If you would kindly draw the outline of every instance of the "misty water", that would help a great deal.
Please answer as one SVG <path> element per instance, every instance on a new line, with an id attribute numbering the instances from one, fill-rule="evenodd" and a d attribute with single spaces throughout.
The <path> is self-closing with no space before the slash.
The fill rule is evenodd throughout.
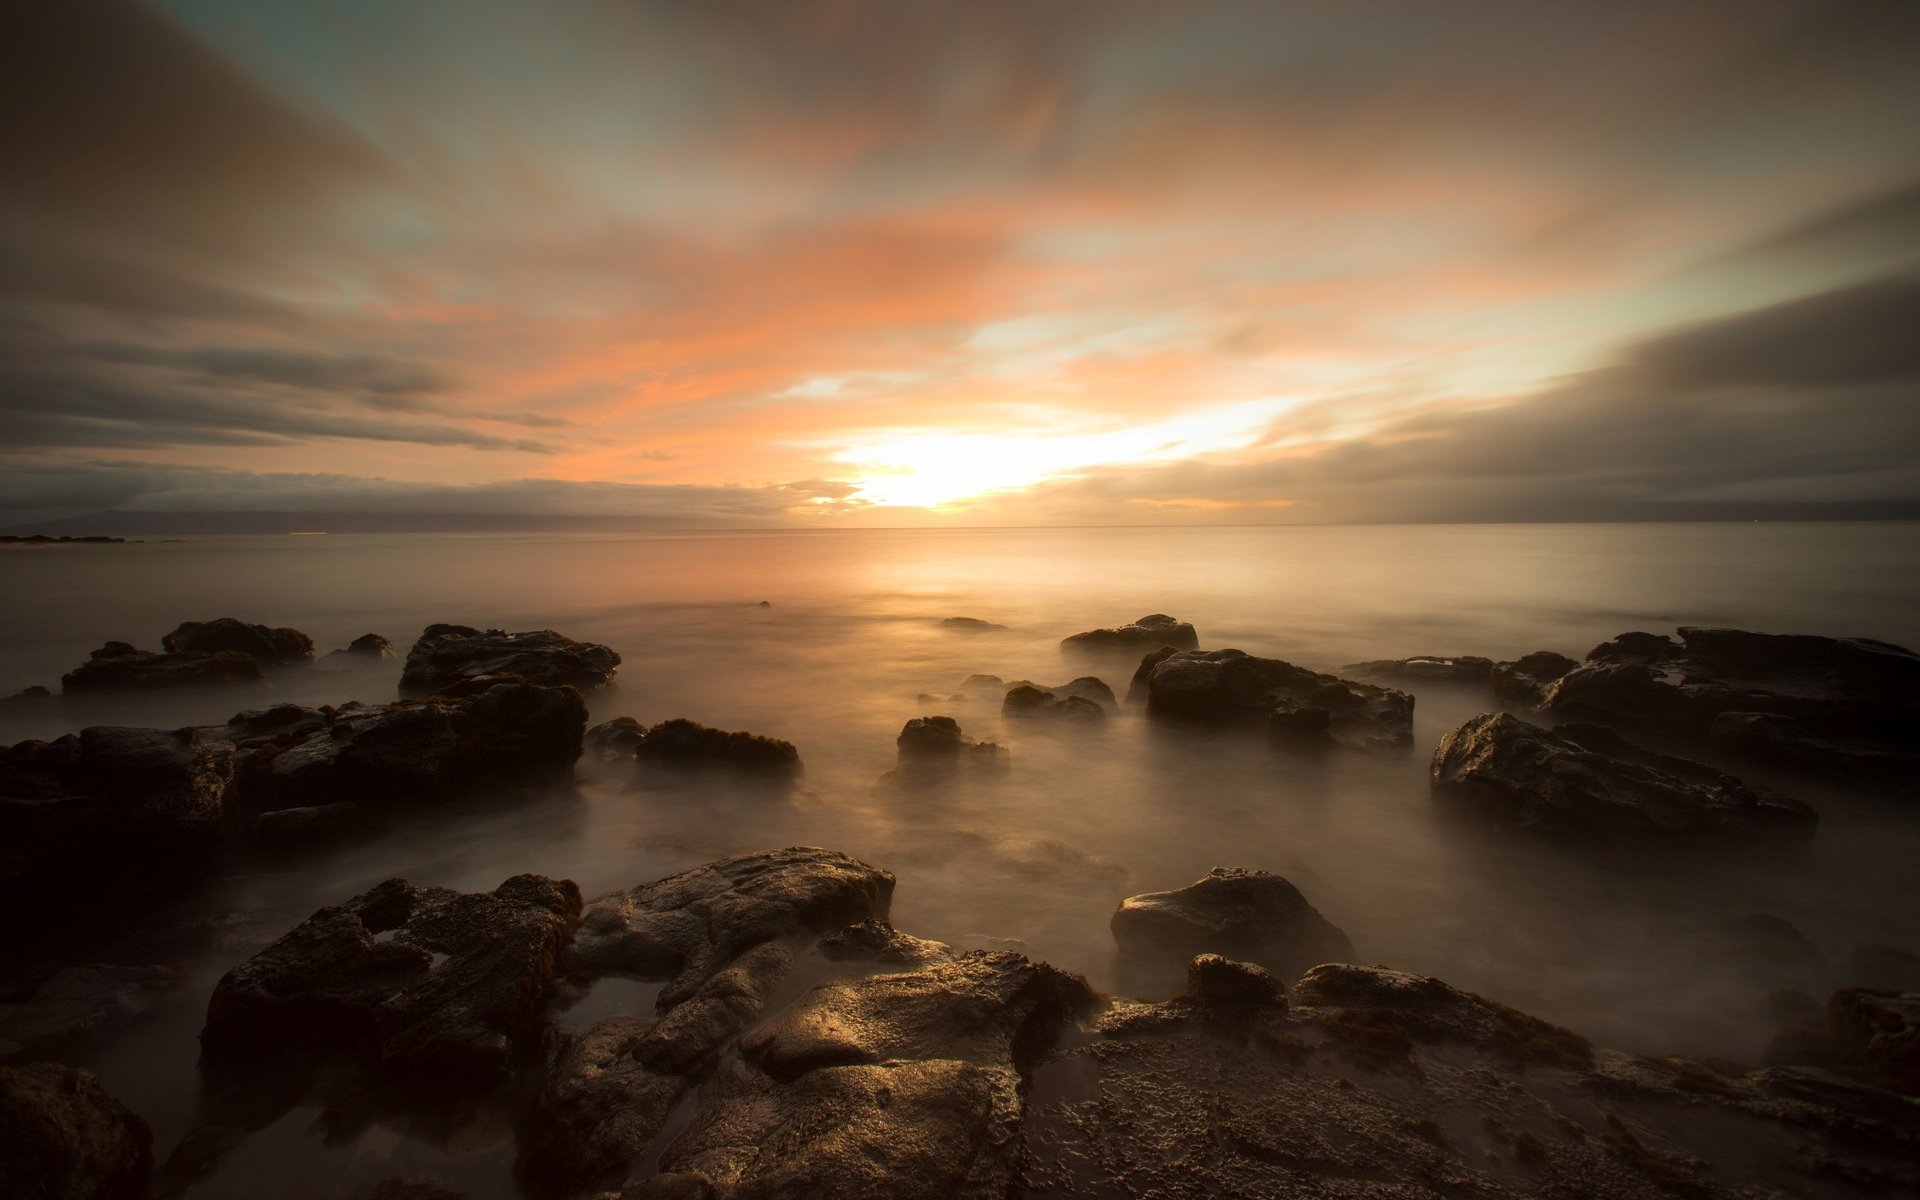
<path id="1" fill-rule="evenodd" d="M 1540 648 L 1578 655 L 1621 631 L 1703 624 L 1920 642 L 1920 526 L 1758 524 L 677 533 L 621 535 L 199 537 L 184 542 L 19 549 L 0 552 L 0 693 L 49 684 L 110 638 L 152 649 L 178 622 L 227 616 L 307 631 L 323 653 L 371 630 L 404 648 L 432 621 L 559 632 L 612 646 L 625 656 L 616 687 L 589 697 L 594 720 L 683 718 L 792 740 L 806 765 L 795 797 L 634 789 L 631 774 L 583 762 L 573 791 L 440 809 L 400 834 L 312 859 L 238 867 L 166 911 L 131 913 L 76 960 L 145 959 L 187 970 L 191 984 L 156 1017 L 86 1048 L 78 1060 L 153 1125 L 160 1159 L 199 1121 L 196 1035 L 218 976 L 311 912 L 389 877 L 478 891 L 525 871 L 575 878 L 589 898 L 732 853 L 803 843 L 843 850 L 896 873 L 896 925 L 963 946 L 1011 946 L 1080 973 L 1107 991 L 1155 988 L 1119 970 L 1107 920 L 1126 895 L 1185 885 L 1219 864 L 1284 874 L 1353 939 L 1359 959 L 1440 977 L 1630 1050 L 1754 1060 L 1772 1029 L 1760 1001 L 1784 980 L 1732 952 L 1716 925 L 1756 912 L 1789 919 L 1836 964 L 1866 942 L 1920 948 L 1920 804 L 1801 778 L 1769 781 L 1818 807 L 1822 824 L 1804 855 L 1753 858 L 1666 847 L 1631 853 L 1560 844 L 1438 820 L 1427 793 L 1427 760 L 1442 734 L 1494 702 L 1482 691 L 1418 686 L 1414 746 L 1404 752 L 1300 755 L 1251 739 L 1158 728 L 1130 708 L 1096 731 L 1054 735 L 1002 719 L 993 693 L 946 700 L 976 671 L 1052 684 L 1095 673 L 1123 694 L 1137 655 L 1099 661 L 1062 656 L 1062 636 L 1163 611 L 1196 624 L 1202 642 L 1317 667 L 1434 652 L 1510 658 Z M 399 665 L 277 675 L 271 688 L 0 710 L 0 741 L 53 736 L 87 724 L 203 725 L 275 700 L 311 704 L 392 700 Z M 1001 783 L 939 792 L 876 790 L 903 721 L 938 712 L 1011 749 L 1012 770 Z M 378 1180 L 397 1162 L 426 1167 L 480 1196 L 500 1187 L 512 1140 L 504 1127 L 434 1146 L 379 1128 L 326 1152 L 328 1179 Z M 243 1196 L 318 1144 L 299 1109 L 234 1152 L 192 1195 Z M 589 995 L 562 1027 L 652 1003 L 657 986 L 627 981 Z M 1006 625 L 982 634 L 941 627 L 953 615 Z"/>

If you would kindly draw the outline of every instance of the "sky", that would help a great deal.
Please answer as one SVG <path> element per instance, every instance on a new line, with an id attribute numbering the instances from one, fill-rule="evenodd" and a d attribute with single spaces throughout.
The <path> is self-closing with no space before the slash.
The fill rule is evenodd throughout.
<path id="1" fill-rule="evenodd" d="M 699 526 L 981 525 L 1920 517 L 1920 6 L 1905 0 L 1232 2 L 640 2 L 75 0 L 5 6 L 0 35 L 0 524 L 112 511 L 524 514 Z"/>

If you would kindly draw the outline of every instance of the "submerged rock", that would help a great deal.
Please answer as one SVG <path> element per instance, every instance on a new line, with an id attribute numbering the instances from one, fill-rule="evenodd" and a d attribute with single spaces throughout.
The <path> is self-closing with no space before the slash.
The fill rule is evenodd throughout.
<path id="1" fill-rule="evenodd" d="M 163 649 L 170 653 L 210 653 L 237 652 L 249 655 L 264 665 L 302 665 L 314 658 L 314 645 L 310 637 L 298 630 L 245 623 L 229 616 L 205 622 L 184 622 L 162 638 Z"/>
<path id="2" fill-rule="evenodd" d="M 1124 900 L 1111 917 L 1111 930 L 1123 953 L 1145 959 L 1183 963 L 1206 953 L 1253 962 L 1290 978 L 1311 965 L 1350 958 L 1354 950 L 1346 934 L 1320 914 L 1291 883 L 1276 874 L 1243 868 L 1216 868 L 1200 880 L 1176 890 L 1137 895 Z"/>
<path id="3" fill-rule="evenodd" d="M 1028 685 L 1011 688 L 1006 694 L 1001 709 L 1004 716 L 1019 718 L 1035 718 L 1055 722 L 1096 725 L 1105 724 L 1106 710 L 1097 702 L 1078 695 L 1059 696 L 1052 692 Z"/>
<path id="4" fill-rule="evenodd" d="M 607 686 L 622 660 L 619 654 L 603 645 L 575 641 L 551 630 L 514 633 L 450 625 L 429 625 L 408 653 L 399 683 L 402 694 L 425 695 L 473 677 L 504 675 L 547 686 L 571 686 L 585 691 Z"/>
<path id="5" fill-rule="evenodd" d="M 1474 656 L 1417 656 L 1398 660 L 1376 660 L 1351 664 L 1338 669 L 1345 675 L 1362 679 L 1415 684 L 1436 683 L 1458 685 L 1486 685 L 1495 663 L 1490 659 Z"/>
<path id="6" fill-rule="evenodd" d="M 1163 614 L 1149 614 L 1125 626 L 1092 630 L 1069 636 L 1061 641 L 1062 649 L 1104 653 L 1143 651 L 1165 646 L 1181 649 L 1198 649 L 1198 639 L 1194 626 Z"/>
<path id="7" fill-rule="evenodd" d="M 1438 800 L 1513 827 L 1560 833 L 1599 833 L 1729 837 L 1780 835 L 1792 838 L 1810 837 L 1819 818 L 1809 806 L 1769 790 L 1753 787 L 1704 765 L 1634 747 L 1609 730 L 1594 726 L 1561 726 L 1549 731 L 1504 713 L 1478 715 L 1447 735 L 1435 752 L 1430 772 L 1432 795 Z"/>
<path id="8" fill-rule="evenodd" d="M 941 627 L 955 632 L 978 633 L 1005 631 L 1006 626 L 976 618 L 966 617 L 948 617 L 939 622 Z"/>
<path id="9" fill-rule="evenodd" d="M 312 1060 L 316 1072 L 332 1057 L 358 1064 L 396 1092 L 437 1096 L 490 1087 L 536 1055 L 546 1034 L 546 1008 L 554 983 L 554 967 L 582 911 L 578 888 L 570 881 L 520 874 L 489 893 L 462 893 L 393 880 L 315 915 L 221 979 L 210 998 L 201 1043 L 210 1061 L 245 1069 L 252 1056 L 266 1054 Z"/>
<path id="10" fill-rule="evenodd" d="M 1328 741 L 1361 748 L 1401 745 L 1411 742 L 1414 698 L 1406 693 L 1314 672 L 1280 660 L 1256 658 L 1234 648 L 1207 652 L 1182 650 L 1141 666 L 1150 716 L 1220 725 L 1239 724 L 1264 725 L 1274 737 L 1284 740 Z"/>
<path id="11" fill-rule="evenodd" d="M 896 767 L 883 781 L 901 781 L 951 779 L 966 774 L 998 774 L 1008 767 L 1009 753 L 996 743 L 979 741 L 964 734 L 958 722 L 947 716 L 915 717 L 906 722 L 896 740 L 898 758 Z"/>
<path id="12" fill-rule="evenodd" d="M 151 1163 L 151 1133 L 144 1122 L 106 1091 L 92 1072 L 49 1062 L 16 1067 L 0 1066 L 0 1182 L 0 1195 L 25 1200 L 138 1200 L 146 1195 Z"/>
<path id="13" fill-rule="evenodd" d="M 644 730 L 634 748 L 641 769 L 657 773 L 722 772 L 780 782 L 791 782 L 799 777 L 803 769 L 798 750 L 789 742 L 742 731 L 723 731 L 677 717 Z"/>
<path id="14" fill-rule="evenodd" d="M 1114 710 L 1118 708 L 1118 701 L 1112 689 L 1101 679 L 1091 676 L 1081 676 L 1063 684 L 1051 686 L 1041 685 L 1029 680 L 1014 680 L 1003 685 L 1007 692 L 1022 689 L 1030 689 L 1057 700 L 1076 698 L 1088 701 L 1105 710 Z M 976 677 L 969 679 L 983 678 L 993 681 L 994 677 Z"/>
<path id="15" fill-rule="evenodd" d="M 157 653 L 139 650 L 125 642 L 110 642 L 92 653 L 88 661 L 62 677 L 62 689 L 68 695 L 128 690 L 159 690 L 189 687 L 207 687 L 264 683 L 265 677 L 261 662 L 249 654 L 230 651 L 211 653 Z"/>

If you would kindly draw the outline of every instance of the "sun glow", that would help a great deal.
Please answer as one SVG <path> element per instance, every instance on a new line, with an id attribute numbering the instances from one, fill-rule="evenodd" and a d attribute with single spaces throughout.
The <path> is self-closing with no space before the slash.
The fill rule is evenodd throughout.
<path id="1" fill-rule="evenodd" d="M 878 505 L 932 508 L 955 506 L 990 495 L 1075 477 L 1094 467 L 1154 464 L 1249 447 L 1261 440 L 1274 421 L 1300 402 L 1294 398 L 1267 398 L 1184 415 L 1164 422 L 1091 433 L 922 433 L 877 435 L 839 451 L 833 459 L 852 468 L 859 499 Z"/>

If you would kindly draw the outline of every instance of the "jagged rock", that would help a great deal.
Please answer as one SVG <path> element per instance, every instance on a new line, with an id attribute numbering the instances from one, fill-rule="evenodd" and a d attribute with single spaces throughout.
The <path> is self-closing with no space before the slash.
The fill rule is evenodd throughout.
<path id="1" fill-rule="evenodd" d="M 1285 983 L 1257 964 L 1237 961 L 1215 954 L 1202 954 L 1193 958 L 1188 969 L 1187 997 L 1204 1007 L 1285 1009 L 1287 1004 Z"/>
<path id="2" fill-rule="evenodd" d="M 123 690 L 151 690 L 184 687 L 204 687 L 264 683 L 264 671 L 259 661 L 250 655 L 229 651 L 214 653 L 156 653 L 139 650 L 124 642 L 111 642 L 91 653 L 90 660 L 62 677 L 62 690 L 71 695 Z"/>
<path id="3" fill-rule="evenodd" d="M 25 1053 L 39 1054 L 148 1016 L 186 982 L 183 974 L 167 966 L 96 963 L 66 968 L 41 981 L 27 997 L 0 1005 L 0 1061 Z"/>
<path id="4" fill-rule="evenodd" d="M 581 752 L 587 716 L 585 703 L 573 688 L 535 686 L 514 678 L 482 678 L 466 681 L 431 698 L 370 707 L 350 703 L 338 709 L 303 710 L 289 706 L 236 716 L 224 733 L 243 753 L 240 776 L 245 803 L 253 811 L 324 805 L 350 795 L 358 802 L 404 806 L 445 801 L 472 789 L 566 777 Z"/>
<path id="5" fill-rule="evenodd" d="M 390 641 L 381 635 L 368 633 L 354 639 L 347 647 L 329 652 L 327 659 L 337 661 L 359 661 L 376 662 L 394 660 L 397 656 Z"/>
<path id="6" fill-rule="evenodd" d="M 618 762 L 633 759 L 647 731 L 632 717 L 619 717 L 589 728 L 584 735 L 584 750 L 591 757 L 602 762 Z"/>
<path id="7" fill-rule="evenodd" d="M 1539 707 L 1554 683 L 1580 664 L 1575 660 L 1551 651 L 1536 651 L 1512 662 L 1496 663 L 1489 672 L 1489 680 L 1496 696 L 1504 703 L 1522 707 Z"/>
<path id="8" fill-rule="evenodd" d="M 608 974 L 672 979 L 659 995 L 656 1015 L 607 1017 L 574 1042 L 529 1105 L 520 1127 L 520 1173 L 537 1195 L 571 1196 L 619 1184 L 648 1153 L 674 1105 L 727 1043 L 751 1024 L 804 945 L 850 925 L 886 920 L 894 877 L 847 856 L 811 847 L 730 858 L 596 900 L 586 909 L 570 960 L 571 969 L 590 978 Z"/>
<path id="9" fill-rule="evenodd" d="M 1181 651 L 1142 665 L 1149 714 L 1159 718 L 1218 724 L 1263 724 L 1271 735 L 1282 740 L 1330 740 L 1339 744 L 1364 748 L 1401 745 L 1411 742 L 1414 698 L 1406 693 L 1310 671 L 1279 660 L 1256 658 L 1234 648 L 1207 652 Z"/>
<path id="10" fill-rule="evenodd" d="M 430 625 L 408 653 L 399 683 L 402 694 L 427 695 L 469 678 L 498 675 L 515 676 L 529 683 L 591 690 L 608 685 L 621 661 L 620 655 L 605 645 L 575 641 L 551 630 L 511 633 L 498 630 L 479 631 L 465 626 Z"/>
<path id="11" fill-rule="evenodd" d="M 912 971 L 821 983 L 778 1019 L 744 1037 L 709 1087 L 703 1109 L 661 1156 L 660 1174 L 627 1190 L 628 1197 L 785 1195 L 907 1198 L 1002 1197 L 1010 1194 L 1021 1154 L 1022 1080 L 1064 1024 L 1092 1007 L 1093 995 L 1078 978 L 1007 952 L 977 952 L 931 961 Z"/>
<path id="12" fill-rule="evenodd" d="M 1343 675 L 1361 679 L 1416 684 L 1485 685 L 1495 664 L 1490 659 L 1474 656 L 1417 656 L 1398 660 L 1375 660 L 1351 664 L 1338 668 Z"/>
<path id="13" fill-rule="evenodd" d="M 1051 721 L 1098 725 L 1105 723 L 1106 711 L 1098 702 L 1077 695 L 1059 696 L 1032 686 L 1017 686 L 1007 692 L 1002 705 L 1002 714 L 1009 717 L 1022 718 L 1039 718 Z"/>
<path id="14" fill-rule="evenodd" d="M 1609 730 L 1594 726 L 1561 726 L 1549 731 L 1506 714 L 1480 714 L 1447 735 L 1435 752 L 1430 773 L 1432 794 L 1438 800 L 1506 825 L 1548 832 L 1735 837 L 1761 835 L 1810 837 L 1818 819 L 1812 809 L 1795 800 L 1742 782 L 1703 765 L 1634 747 Z"/>
<path id="15" fill-rule="evenodd" d="M 1321 915 L 1290 882 L 1275 874 L 1243 868 L 1216 868 L 1200 880 L 1176 890 L 1137 895 L 1124 900 L 1111 917 L 1111 930 L 1123 953 L 1143 959 L 1186 964 L 1197 955 L 1212 954 L 1253 962 L 1290 977 L 1315 964 L 1345 959 L 1354 953 L 1347 935 Z"/>
<path id="16" fill-rule="evenodd" d="M 0 1194 L 20 1200 L 139 1200 L 144 1197 L 151 1164 L 151 1134 L 146 1124 L 106 1091 L 92 1072 L 48 1062 L 0 1068 Z"/>
<path id="17" fill-rule="evenodd" d="M 1197 633 L 1192 625 L 1163 614 L 1149 614 L 1126 626 L 1097 629 L 1069 636 L 1061 642 L 1063 649 L 1105 653 L 1147 650 L 1165 646 L 1181 649 L 1198 649 Z"/>
<path id="18" fill-rule="evenodd" d="M 940 622 L 941 627 L 956 632 L 978 633 L 1004 631 L 1006 626 L 976 618 L 964 617 L 948 617 Z"/>
<path id="19" fill-rule="evenodd" d="M 1870 640 L 1753 633 L 1739 630 L 1681 627 L 1678 641 L 1643 633 L 1628 634 L 1593 649 L 1585 663 L 1560 678 L 1545 695 L 1543 709 L 1561 717 L 1659 729 L 1663 733 L 1713 741 L 1727 749 L 1753 757 L 1811 769 L 1910 775 L 1920 764 L 1920 657 L 1901 647 Z"/>
<path id="20" fill-rule="evenodd" d="M 540 1050 L 557 961 L 582 913 L 579 893 L 573 882 L 520 874 L 489 893 L 461 893 L 392 879 L 343 904 L 325 908 L 221 979 L 212 994 L 201 1039 L 204 1052 L 215 1065 L 242 1068 L 256 1055 L 330 1056 L 358 1063 L 396 1091 L 427 1095 L 450 1095 L 494 1085 Z"/>
<path id="21" fill-rule="evenodd" d="M 235 652 L 249 655 L 263 665 L 296 665 L 310 662 L 314 655 L 314 643 L 306 634 L 291 628 L 270 628 L 263 625 L 247 624 L 229 616 L 205 622 L 184 622 L 162 638 L 163 649 L 170 653 L 196 653 L 209 654 Z"/>
<path id="22" fill-rule="evenodd" d="M 803 768 L 797 749 L 789 742 L 742 731 L 725 731 L 708 727 L 679 717 L 646 729 L 634 749 L 641 768 L 651 772 L 682 773 L 696 771 L 721 771 L 780 782 L 791 782 L 799 777 Z"/>

